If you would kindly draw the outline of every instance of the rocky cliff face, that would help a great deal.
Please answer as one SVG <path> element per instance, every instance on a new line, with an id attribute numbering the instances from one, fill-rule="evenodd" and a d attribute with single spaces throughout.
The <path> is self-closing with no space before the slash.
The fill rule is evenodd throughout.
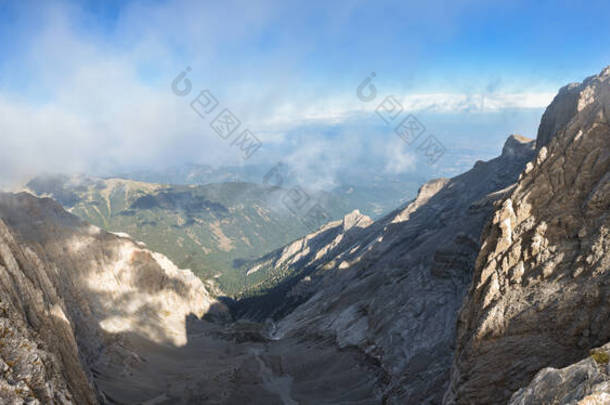
<path id="1" fill-rule="evenodd" d="M 589 349 L 605 344 L 610 338 L 610 125 L 610 68 L 606 68 L 601 74 L 562 89 L 544 114 L 537 139 L 537 158 L 527 166 L 516 187 L 502 203 L 487 228 L 476 264 L 473 283 L 459 318 L 457 352 L 446 403 L 499 403 L 507 401 L 513 392 L 526 385 L 542 367 L 561 368 L 587 357 Z M 542 403 L 531 399 L 536 397 L 522 391 L 514 400 L 518 403 Z M 559 373 L 546 373 L 547 377 L 539 375 L 533 385 L 549 378 L 557 380 Z"/>
<path id="2" fill-rule="evenodd" d="M 24 194 L 0 194 L 0 371 L 0 403 L 65 403 L 92 404 L 105 397 L 103 388 L 96 392 L 105 370 L 111 367 L 123 373 L 129 373 L 130 363 L 137 362 L 139 348 L 131 343 L 130 335 L 152 343 L 178 346 L 186 344 L 185 318 L 190 314 L 201 316 L 215 303 L 198 278 L 188 271 L 179 270 L 165 257 L 142 248 L 133 240 L 104 232 L 67 213 L 55 202 L 49 199 L 40 199 Z"/>
<path id="3" fill-rule="evenodd" d="M 510 400 L 509 405 L 562 404 L 595 405 L 602 405 L 610 403 L 610 345 L 606 345 L 590 351 L 590 356 L 577 363 L 561 369 L 555 369 L 551 367 L 545 368 L 539 372 L 528 386 L 517 391 Z"/>
<path id="4" fill-rule="evenodd" d="M 257 272 L 266 267 L 274 270 L 278 270 L 285 266 L 306 267 L 311 266 L 323 259 L 329 254 L 338 248 L 345 241 L 353 241 L 358 239 L 358 233 L 372 224 L 373 221 L 367 216 L 363 215 L 357 210 L 345 216 L 342 220 L 330 222 L 314 232 L 296 240 L 288 245 L 275 251 L 256 261 L 248 269 L 247 273 L 252 274 Z"/>
<path id="5" fill-rule="evenodd" d="M 191 272 L 177 269 L 166 257 L 142 248 L 138 243 L 128 238 L 104 232 L 66 212 L 53 200 L 36 198 L 28 194 L 0 194 L 0 404 L 94 404 L 98 403 L 121 404 L 270 404 L 274 405 L 302 403 L 331 404 L 347 403 L 369 405 L 377 404 L 384 381 L 383 371 L 364 354 L 354 350 L 337 351 L 335 346 L 322 340 L 293 337 L 279 341 L 270 339 L 261 324 L 244 322 L 230 323 L 225 307 L 211 298 L 202 284 Z M 214 323 L 199 319 L 204 313 L 222 321 Z"/>
<path id="6" fill-rule="evenodd" d="M 439 403 L 447 383 L 453 350 L 457 312 L 471 279 L 471 270 L 478 252 L 481 231 L 493 212 L 493 203 L 505 195 L 534 153 L 534 142 L 519 136 L 512 136 L 508 140 L 500 157 L 488 162 L 478 162 L 472 170 L 458 177 L 433 181 L 422 187 L 416 200 L 376 222 L 359 228 L 354 238 L 344 238 L 350 234 L 336 231 L 346 227 L 338 223 L 326 230 L 329 237 L 324 237 L 324 228 L 293 249 L 288 247 L 265 260 L 286 263 L 288 271 L 300 273 L 305 269 L 307 276 L 289 286 L 286 297 L 297 295 L 307 300 L 279 322 L 272 332 L 272 338 L 281 340 L 297 338 L 307 341 L 329 341 L 341 351 L 356 347 L 374 361 L 386 375 L 386 382 L 378 400 L 393 404 L 418 403 Z"/>
<path id="7" fill-rule="evenodd" d="M 367 233 L 367 229 L 373 222 L 370 218 L 355 210 L 341 220 L 330 222 L 314 232 L 296 240 L 282 248 L 276 250 L 248 264 L 243 270 L 247 278 L 260 273 L 264 273 L 263 280 L 257 283 L 247 282 L 251 286 L 239 300 L 234 310 L 237 316 L 262 321 L 270 317 L 277 318 L 289 312 L 309 297 L 309 287 L 311 283 L 311 274 L 320 266 L 342 254 Z"/>

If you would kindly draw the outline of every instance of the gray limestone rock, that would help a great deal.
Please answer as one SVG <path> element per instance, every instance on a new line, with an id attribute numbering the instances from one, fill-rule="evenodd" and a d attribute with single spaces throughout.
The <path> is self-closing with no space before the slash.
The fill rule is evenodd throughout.
<path id="1" fill-rule="evenodd" d="M 287 247 L 265 260 L 287 262 L 289 271 L 297 273 L 305 271 L 306 277 L 287 291 L 286 297 L 297 295 L 306 300 L 278 322 L 273 338 L 282 340 L 298 337 L 306 341 L 322 339 L 332 342 L 338 350 L 357 349 L 371 357 L 389 378 L 383 390 L 383 400 L 390 404 L 421 403 L 439 403 L 447 385 L 453 352 L 457 312 L 469 285 L 483 227 L 493 213 L 494 203 L 507 194 L 526 164 L 534 155 L 534 142 L 519 136 L 511 136 L 506 143 L 502 156 L 487 162 L 478 162 L 472 170 L 455 178 L 435 180 L 424 185 L 415 200 L 378 221 L 360 229 L 353 238 L 343 239 L 349 232 L 339 232 L 341 224 L 332 224 L 333 233 L 323 237 L 326 227 L 298 242 L 297 248 Z M 304 250 L 313 245 L 316 250 Z"/>
<path id="2" fill-rule="evenodd" d="M 475 267 L 473 283 L 459 318 L 456 356 L 451 375 L 451 385 L 445 399 L 445 403 L 501 403 L 507 401 L 513 392 L 527 384 L 542 367 L 562 368 L 585 357 L 590 349 L 610 341 L 610 175 L 610 68 L 606 68 L 601 74 L 587 79 L 582 84 L 569 86 L 561 91 L 547 110 L 541 124 L 537 141 L 537 157 L 526 169 L 515 188 L 497 209 L 490 224 L 486 228 L 481 249 Z"/>
<path id="3" fill-rule="evenodd" d="M 0 319 L 0 366 L 5 370 L 0 378 L 0 397 L 7 403 L 20 403 L 15 397 L 43 403 L 63 403 L 92 404 L 104 397 L 103 392 L 96 392 L 94 369 L 101 369 L 116 361 L 126 373 L 130 367 L 123 355 L 131 352 L 136 359 L 138 350 L 122 337 L 129 332 L 153 342 L 180 345 L 186 342 L 185 318 L 190 314 L 201 316 L 214 305 L 221 310 L 222 305 L 216 303 L 209 295 L 200 280 L 188 271 L 178 270 L 166 257 L 142 248 L 134 240 L 104 232 L 66 212 L 54 200 L 42 199 L 23 194 L 0 194 L 0 300 L 3 315 Z"/>

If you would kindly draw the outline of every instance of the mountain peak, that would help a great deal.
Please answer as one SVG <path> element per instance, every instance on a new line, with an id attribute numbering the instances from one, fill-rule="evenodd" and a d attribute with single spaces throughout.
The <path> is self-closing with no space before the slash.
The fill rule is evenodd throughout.
<path id="1" fill-rule="evenodd" d="M 522 155 L 528 152 L 532 149 L 533 141 L 535 140 L 523 136 L 518 134 L 513 134 L 508 137 L 504 145 L 502 152 L 502 156 L 511 156 Z"/>
<path id="2" fill-rule="evenodd" d="M 601 106 L 606 105 L 610 100 L 610 66 L 606 66 L 599 74 L 588 77 L 581 83 L 572 83 L 561 88 L 543 115 L 539 128 L 535 148 L 539 149 L 549 144 L 556 135 L 573 120 L 577 120 L 582 123 L 592 119 L 608 123 L 608 113 Z"/>
<path id="3" fill-rule="evenodd" d="M 356 226 L 361 228 L 365 228 L 373 222 L 371 218 L 363 214 L 357 209 L 356 209 L 351 212 L 345 215 L 343 219 L 343 224 L 344 232 Z"/>

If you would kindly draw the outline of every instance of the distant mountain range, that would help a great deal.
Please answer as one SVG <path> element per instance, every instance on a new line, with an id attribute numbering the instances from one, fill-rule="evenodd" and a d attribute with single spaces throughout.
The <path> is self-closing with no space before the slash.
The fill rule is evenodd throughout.
<path id="1" fill-rule="evenodd" d="M 197 185 L 167 185 L 120 179 L 103 179 L 80 176 L 70 177 L 58 175 L 34 178 L 25 187 L 37 196 L 47 196 L 53 198 L 78 217 L 111 232 L 128 234 L 153 249 L 166 255 L 182 268 L 188 268 L 203 279 L 216 279 L 224 292 L 231 295 L 246 288 L 249 281 L 240 269 L 240 264 L 259 256 L 261 252 L 270 251 L 316 229 L 328 221 L 342 217 L 348 210 L 344 201 L 330 193 L 308 193 L 307 197 L 312 201 L 317 201 L 324 213 L 317 221 L 308 221 L 306 208 L 298 212 L 294 206 L 301 202 L 293 199 L 300 197 L 283 188 L 245 183 L 232 183 Z"/>
<path id="2" fill-rule="evenodd" d="M 204 165 L 187 164 L 159 171 L 142 170 L 124 174 L 119 178 L 101 178 L 85 176 L 48 175 L 36 177 L 26 184 L 25 189 L 38 196 L 46 196 L 55 199 L 73 214 L 110 232 L 126 233 L 155 250 L 165 254 L 181 267 L 190 269 L 204 280 L 215 279 L 225 293 L 232 296 L 266 283 L 267 272 L 262 271 L 247 278 L 245 264 L 260 256 L 261 252 L 269 252 L 312 232 L 328 222 L 342 219 L 344 215 L 356 209 L 375 218 L 392 207 L 403 204 L 414 194 L 418 184 L 417 177 L 347 173 L 342 174 L 343 180 L 354 183 L 334 187 L 331 191 L 310 190 L 299 184 L 294 172 L 282 164 L 270 169 L 264 166 L 232 167 L 218 169 Z M 316 205 L 323 213 L 312 221 L 308 214 Z M 285 172 L 276 172 L 280 165 Z"/>
<path id="3" fill-rule="evenodd" d="M 375 168 L 363 166 L 362 168 L 343 169 L 336 172 L 333 184 L 319 191 L 336 194 L 338 198 L 342 199 L 350 210 L 357 209 L 372 218 L 377 218 L 415 197 L 418 187 L 435 174 L 427 168 L 413 173 L 409 172 L 397 175 L 385 173 L 382 168 Z M 209 165 L 197 164 L 185 164 L 162 169 L 144 169 L 120 172 L 111 177 L 121 178 L 150 183 L 180 185 L 201 185 L 234 182 L 248 183 L 262 185 L 278 185 L 269 177 L 279 165 L 284 169 L 282 187 L 287 188 L 297 186 L 307 189 L 312 188 L 307 179 L 300 178 L 297 170 L 288 164 L 280 162 L 268 165 L 254 164 L 244 166 L 225 166 L 216 168 Z"/>

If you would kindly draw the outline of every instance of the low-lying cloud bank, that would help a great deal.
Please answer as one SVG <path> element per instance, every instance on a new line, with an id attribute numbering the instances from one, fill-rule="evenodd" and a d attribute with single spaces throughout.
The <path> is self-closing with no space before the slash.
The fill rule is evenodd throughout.
<path id="1" fill-rule="evenodd" d="M 331 184 L 336 169 L 375 160 L 382 171 L 399 174 L 413 170 L 420 164 L 414 151 L 399 142 L 392 128 L 379 121 L 374 111 L 384 97 L 394 94 L 406 111 L 418 114 L 462 114 L 462 120 L 471 120 L 474 114 L 488 114 L 500 122 L 517 109 L 526 117 L 548 105 L 552 93 L 471 92 L 422 93 L 395 86 L 379 72 L 379 96 L 375 102 L 364 103 L 356 97 L 362 67 L 319 73 L 309 67 L 311 54 L 319 43 L 300 34 L 311 27 L 298 25 L 303 13 L 318 13 L 315 7 L 306 10 L 294 4 L 279 5 L 265 1 L 254 5 L 236 0 L 230 8 L 185 1 L 162 2 L 144 6 L 139 2 L 130 2 L 113 15 L 99 14 L 75 3 L 56 1 L 30 7 L 29 2 L 6 8 L 7 15 L 13 13 L 12 41 L 3 43 L 11 59 L 0 63 L 0 159 L 3 163 L 0 187 L 13 187 L 42 172 L 112 174 L 130 167 L 160 167 L 185 162 L 199 162 L 216 166 L 246 164 L 238 150 L 212 132 L 209 119 L 201 119 L 188 105 L 201 89 L 209 89 L 220 102 L 220 108 L 229 108 L 243 124 L 240 129 L 249 128 L 264 144 L 248 163 L 272 162 L 286 158 L 305 173 L 312 166 L 323 166 L 328 174 L 314 176 L 320 184 Z M 343 5 L 321 17 L 321 32 L 338 40 L 350 33 L 343 31 L 356 6 Z M 170 83 L 187 65 L 191 66 L 192 94 L 181 98 L 172 93 Z M 460 130 L 449 130 L 433 121 L 426 122 L 427 129 L 451 148 L 462 137 Z M 253 42 L 263 40 L 270 26 L 283 27 L 290 33 L 271 46 Z M 412 23 L 417 24 L 417 15 L 434 15 L 434 4 L 413 12 Z M 462 9 L 447 10 L 447 19 L 457 18 Z M 468 135 L 473 139 L 497 136 L 482 132 Z M 529 131 L 529 118 L 521 127 L 515 122 L 515 130 Z M 451 36 L 451 31 L 437 30 L 430 35 Z M 384 65 L 383 59 L 369 59 L 367 63 Z M 234 48 L 241 50 L 233 55 L 228 50 Z M 438 26 L 451 27 L 449 20 Z M 502 145 L 502 138 L 493 144 Z M 232 14 L 226 10 L 240 10 Z"/>

